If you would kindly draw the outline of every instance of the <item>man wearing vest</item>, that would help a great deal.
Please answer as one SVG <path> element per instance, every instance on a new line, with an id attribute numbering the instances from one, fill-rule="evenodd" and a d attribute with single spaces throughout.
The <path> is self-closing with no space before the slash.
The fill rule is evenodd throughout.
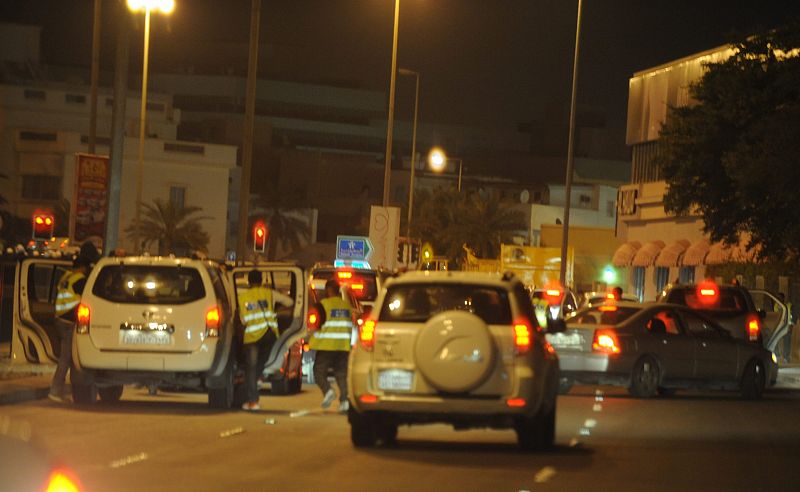
<path id="1" fill-rule="evenodd" d="M 246 363 L 246 377 L 245 382 L 248 401 L 243 405 L 243 409 L 249 411 L 260 410 L 259 400 L 258 379 L 263 372 L 264 365 L 274 343 L 279 335 L 277 316 L 274 306 L 276 302 L 286 306 L 291 306 L 295 303 L 292 298 L 262 285 L 262 273 L 258 270 L 253 270 L 248 273 L 248 280 L 249 288 L 238 295 L 239 316 L 244 330 L 243 340 Z"/>
<path id="2" fill-rule="evenodd" d="M 93 244 L 87 241 L 81 247 L 80 253 L 73 262 L 73 268 L 62 275 L 57 284 L 57 296 L 55 306 L 55 324 L 60 340 L 60 350 L 58 364 L 51 383 L 48 397 L 52 400 L 61 402 L 65 401 L 63 393 L 67 373 L 71 366 L 72 360 L 72 341 L 76 318 L 76 313 L 87 277 L 92 265 L 99 257 L 97 250 Z"/>
<path id="3" fill-rule="evenodd" d="M 340 393 L 339 398 L 340 402 L 339 411 L 343 413 L 349 409 L 346 380 L 349 351 L 351 347 L 351 335 L 354 327 L 352 310 L 350 304 L 341 297 L 338 283 L 334 280 L 329 280 L 325 286 L 326 297 L 319 303 L 320 329 L 311 334 L 310 343 L 310 348 L 316 351 L 313 371 L 316 381 L 324 396 L 322 403 L 322 408 L 328 408 L 336 397 L 335 392 L 328 381 L 328 371 L 332 368 Z"/>

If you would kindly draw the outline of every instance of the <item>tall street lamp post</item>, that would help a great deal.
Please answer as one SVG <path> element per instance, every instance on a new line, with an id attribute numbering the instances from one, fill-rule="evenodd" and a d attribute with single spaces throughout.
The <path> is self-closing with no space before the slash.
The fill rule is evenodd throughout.
<path id="1" fill-rule="evenodd" d="M 448 158 L 444 152 L 444 151 L 439 148 L 433 148 L 429 154 L 429 166 L 436 172 L 443 172 L 449 160 L 458 161 L 458 175 L 457 188 L 458 192 L 461 192 L 462 184 L 463 158 Z"/>
<path id="2" fill-rule="evenodd" d="M 418 72 L 411 70 L 400 68 L 397 73 L 406 76 L 414 76 L 416 80 L 415 91 L 415 99 L 414 116 L 412 134 L 412 150 L 409 193 L 407 220 L 407 237 L 411 238 L 411 230 L 414 190 L 414 184 L 416 161 L 416 142 L 418 115 L 419 101 L 420 76 Z"/>
<path id="3" fill-rule="evenodd" d="M 150 24 L 150 17 L 151 11 L 159 11 L 165 14 L 170 14 L 174 9 L 174 0 L 127 0 L 128 8 L 132 11 L 137 12 L 143 9 L 145 14 L 143 60 L 139 137 L 136 177 L 136 198 L 135 209 L 134 248 L 136 252 L 140 252 L 141 247 L 139 240 L 140 210 L 142 203 L 143 159 L 146 124 L 146 113 L 149 47 Z"/>
<path id="4" fill-rule="evenodd" d="M 386 147 L 382 205 L 386 208 L 389 204 L 389 191 L 391 171 L 392 149 L 393 126 L 394 112 L 397 53 L 399 18 L 399 12 L 400 0 L 395 0 L 392 58 L 391 66 L 390 79 L 389 109 L 388 114 Z"/>

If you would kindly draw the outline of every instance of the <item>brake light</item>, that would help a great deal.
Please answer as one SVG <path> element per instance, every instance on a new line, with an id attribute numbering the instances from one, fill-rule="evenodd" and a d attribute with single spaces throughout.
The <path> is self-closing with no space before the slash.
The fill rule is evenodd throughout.
<path id="1" fill-rule="evenodd" d="M 615 305 L 602 305 L 598 307 L 598 310 L 602 312 L 613 312 L 618 310 L 618 307 Z"/>
<path id="2" fill-rule="evenodd" d="M 320 321 L 318 313 L 316 309 L 310 308 L 308 313 L 307 326 L 308 330 L 315 330 L 319 329 L 319 325 Z"/>
<path id="3" fill-rule="evenodd" d="M 523 407 L 524 407 L 526 403 L 525 399 L 521 398 L 511 398 L 513 399 L 508 399 L 506 402 L 508 407 L 516 408 Z"/>
<path id="4" fill-rule="evenodd" d="M 56 469 L 49 475 L 45 492 L 79 492 L 81 488 L 76 479 L 68 470 Z"/>
<path id="5" fill-rule="evenodd" d="M 214 306 L 207 311 L 205 317 L 206 331 L 207 337 L 215 337 L 219 336 L 220 318 L 220 311 L 218 306 Z"/>
<path id="6" fill-rule="evenodd" d="M 350 285 L 351 290 L 356 291 L 360 294 L 364 289 L 364 284 L 362 283 L 354 283 Z"/>
<path id="7" fill-rule="evenodd" d="M 711 304 L 717 302 L 719 295 L 719 291 L 718 287 L 715 282 L 708 280 L 698 285 L 697 289 L 698 295 L 699 300 L 704 304 Z"/>
<path id="8" fill-rule="evenodd" d="M 364 394 L 359 396 L 359 400 L 360 402 L 368 404 L 375 403 L 378 401 L 378 397 L 376 395 L 370 394 Z"/>
<path id="9" fill-rule="evenodd" d="M 544 292 L 544 296 L 549 305 L 555 305 L 560 304 L 563 295 L 563 291 L 561 288 L 557 288 L 549 287 L 551 288 L 546 288 Z"/>
<path id="10" fill-rule="evenodd" d="M 614 295 L 615 294 L 610 292 L 606 294 L 606 299 L 611 300 L 616 300 L 616 296 Z"/>
<path id="11" fill-rule="evenodd" d="M 594 351 L 609 354 L 620 354 L 620 345 L 616 334 L 611 330 L 596 330 L 595 333 L 592 347 Z"/>
<path id="12" fill-rule="evenodd" d="M 375 339 L 375 332 L 376 324 L 375 320 L 371 319 L 366 319 L 363 323 L 359 328 L 359 340 L 361 344 L 366 350 L 370 350 L 374 347 Z"/>
<path id="13" fill-rule="evenodd" d="M 89 332 L 90 320 L 91 317 L 90 314 L 91 311 L 89 306 L 82 303 L 78 305 L 76 312 L 76 332 L 80 334 L 86 334 Z"/>
<path id="14" fill-rule="evenodd" d="M 530 350 L 532 343 L 532 331 L 529 323 L 524 320 L 518 320 L 513 326 L 514 343 L 515 349 L 517 354 L 525 354 Z"/>
<path id="15" fill-rule="evenodd" d="M 756 315 L 750 315 L 747 320 L 747 329 L 748 333 L 749 341 L 753 342 L 758 341 L 761 328 L 761 323 L 759 317 Z"/>
<path id="16" fill-rule="evenodd" d="M 348 271 L 340 271 L 338 272 L 337 273 L 337 277 L 341 280 L 347 279 L 351 279 L 353 275 L 353 273 Z"/>

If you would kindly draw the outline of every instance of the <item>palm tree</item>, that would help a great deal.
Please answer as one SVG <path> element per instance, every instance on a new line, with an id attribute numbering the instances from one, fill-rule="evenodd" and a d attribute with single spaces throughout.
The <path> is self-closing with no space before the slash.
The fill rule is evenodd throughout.
<path id="1" fill-rule="evenodd" d="M 152 243 L 158 242 L 158 255 L 173 254 L 186 254 L 191 250 L 206 253 L 210 237 L 200 224 L 201 220 L 210 219 L 206 216 L 193 216 L 202 211 L 201 207 L 192 206 L 176 207 L 170 202 L 165 202 L 158 198 L 151 204 L 142 204 L 142 210 L 141 217 L 137 223 L 135 219 L 125 230 L 129 238 L 139 238 L 140 244 L 143 249 L 148 248 Z"/>
<path id="2" fill-rule="evenodd" d="M 511 240 L 513 232 L 525 228 L 523 215 L 520 211 L 511 209 L 501 203 L 497 197 L 493 195 L 483 198 L 476 194 L 468 199 L 468 203 L 462 209 L 460 225 L 464 240 L 475 252 L 479 258 L 497 258 L 500 253 L 500 245 Z"/>
<path id="3" fill-rule="evenodd" d="M 277 244 L 284 251 L 298 251 L 310 237 L 309 224 L 302 218 L 291 212 L 299 209 L 291 205 L 296 202 L 283 191 L 270 186 L 266 192 L 255 196 L 253 211 L 250 215 L 250 220 L 264 218 L 268 226 L 269 236 L 267 255 L 267 260 L 274 260 L 277 253 Z"/>

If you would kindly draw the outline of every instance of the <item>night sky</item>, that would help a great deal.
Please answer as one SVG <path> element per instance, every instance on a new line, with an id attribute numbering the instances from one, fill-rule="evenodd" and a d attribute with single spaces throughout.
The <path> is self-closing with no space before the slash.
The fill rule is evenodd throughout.
<path id="1" fill-rule="evenodd" d="M 576 0 L 401 0 L 398 66 L 422 72 L 421 120 L 434 123 L 462 123 L 480 126 L 513 128 L 521 123 L 567 116 L 575 29 Z M 748 33 L 759 27 L 774 27 L 800 16 L 800 2 L 792 0 L 725 1 L 709 0 L 584 0 L 579 77 L 579 104 L 605 113 L 609 127 L 625 127 L 628 81 L 632 73 L 726 43 L 734 33 Z M 331 81 L 388 92 L 393 10 L 393 0 L 263 0 L 261 40 L 272 47 L 264 51 L 259 73 L 286 80 Z M 246 61 L 250 0 L 176 0 L 177 6 L 170 19 L 154 18 L 151 62 L 154 70 L 168 70 L 184 65 L 240 64 L 243 70 Z M 1 0 L 0 20 L 43 25 L 43 56 L 45 63 L 89 66 L 90 57 L 92 4 L 90 0 Z M 398 117 L 409 117 L 413 87 L 411 79 L 400 79 L 398 87 Z M 111 19 L 107 15 L 103 65 L 109 69 L 112 60 Z M 217 44 L 241 54 L 216 60 L 203 48 Z M 133 58 L 137 61 L 139 30 L 131 42 Z"/>

